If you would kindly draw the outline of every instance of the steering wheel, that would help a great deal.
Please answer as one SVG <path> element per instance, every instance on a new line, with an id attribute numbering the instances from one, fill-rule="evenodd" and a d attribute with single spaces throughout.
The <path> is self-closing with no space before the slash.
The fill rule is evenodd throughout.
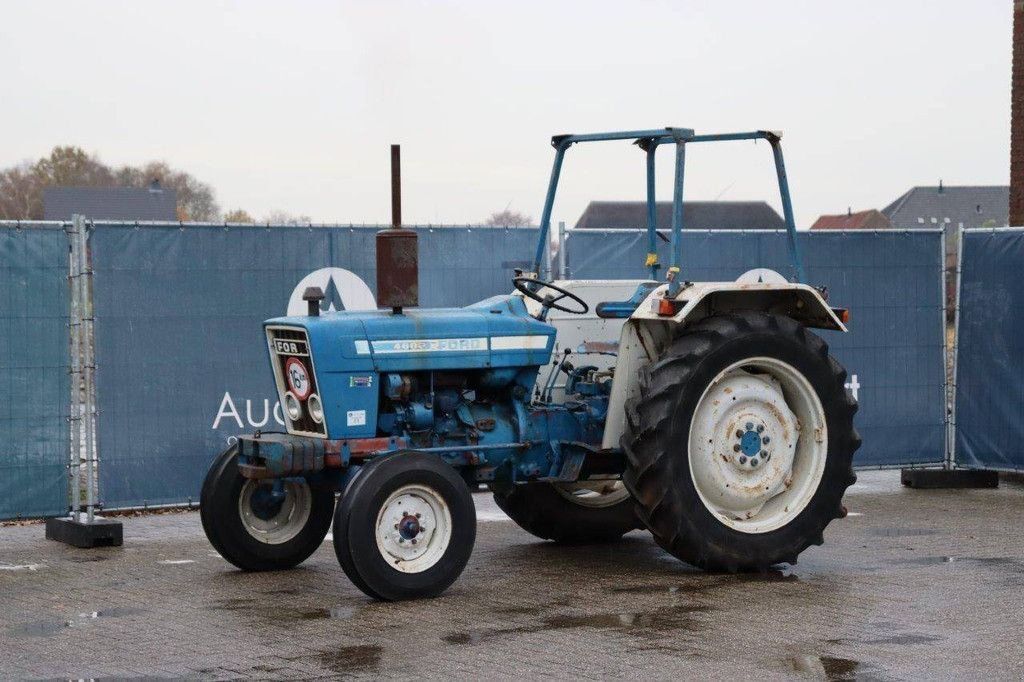
<path id="1" fill-rule="evenodd" d="M 586 314 L 589 310 L 588 304 L 574 294 L 564 289 L 550 283 L 530 277 L 518 276 L 511 279 L 515 289 L 527 297 L 540 303 L 546 308 L 550 308 L 572 314 Z M 537 290 L 547 288 L 561 295 L 553 297 L 550 294 L 542 297 Z M 574 307 L 569 307 L 556 303 L 563 299 L 568 299 L 578 305 Z"/>

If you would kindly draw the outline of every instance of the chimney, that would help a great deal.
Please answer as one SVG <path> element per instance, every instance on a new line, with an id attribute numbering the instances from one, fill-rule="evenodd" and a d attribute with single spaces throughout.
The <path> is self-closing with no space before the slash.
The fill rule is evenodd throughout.
<path id="1" fill-rule="evenodd" d="M 938 194 L 942 194 L 944 190 L 943 183 L 942 179 L 940 178 L 938 186 Z"/>
<path id="2" fill-rule="evenodd" d="M 159 178 L 153 178 L 149 186 L 149 192 L 154 193 L 160 193 L 163 191 L 161 187 Z"/>
<path id="3" fill-rule="evenodd" d="M 1014 0 L 1013 7 L 1011 101 L 1010 187 L 1009 212 L 1009 224 L 1013 226 L 1024 225 L 1024 0 Z"/>
<path id="4" fill-rule="evenodd" d="M 852 209 L 849 205 L 848 207 L 847 214 L 848 217 L 852 216 Z"/>

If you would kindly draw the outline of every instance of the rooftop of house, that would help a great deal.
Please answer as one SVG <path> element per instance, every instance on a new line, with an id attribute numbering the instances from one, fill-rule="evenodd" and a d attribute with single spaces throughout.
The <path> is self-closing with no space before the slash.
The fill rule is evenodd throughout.
<path id="1" fill-rule="evenodd" d="M 845 214 L 829 215 L 822 215 L 812 224 L 811 229 L 818 230 L 890 229 L 892 224 L 888 217 L 875 208 L 856 212 L 849 211 Z"/>
<path id="2" fill-rule="evenodd" d="M 950 224 L 954 226 L 975 227 L 1004 226 L 1008 224 L 1009 186 L 945 186 L 941 183 L 937 186 L 921 186 L 913 187 L 882 210 L 892 223 L 894 228 L 901 229 L 928 227 L 935 225 Z"/>
<path id="3" fill-rule="evenodd" d="M 149 188 L 121 187 L 53 187 L 44 189 L 44 220 L 66 220 L 76 213 L 91 219 L 106 220 L 173 221 L 177 219 L 175 190 L 164 190 L 156 183 Z"/>
<path id="4" fill-rule="evenodd" d="M 785 229 L 785 222 L 772 207 L 763 201 L 684 201 L 684 229 L 691 230 L 724 229 Z M 643 201 L 591 201 L 575 225 L 575 229 L 634 229 L 647 227 L 647 203 Z M 658 229 L 670 229 L 672 225 L 672 202 L 656 202 L 656 225 Z"/>

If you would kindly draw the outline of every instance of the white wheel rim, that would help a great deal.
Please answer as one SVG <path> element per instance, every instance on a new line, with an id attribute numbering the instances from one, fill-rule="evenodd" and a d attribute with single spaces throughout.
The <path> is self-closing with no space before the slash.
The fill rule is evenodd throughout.
<path id="1" fill-rule="evenodd" d="M 245 530 L 253 537 L 261 542 L 272 545 L 282 544 L 295 538 L 307 524 L 312 510 L 312 494 L 306 481 L 288 480 L 283 483 L 284 497 L 277 512 L 271 518 L 260 518 L 253 506 L 253 496 L 261 486 L 270 485 L 249 478 L 243 486 L 238 502 L 240 519 Z"/>
<path id="2" fill-rule="evenodd" d="M 443 557 L 451 541 L 452 527 L 451 511 L 441 495 L 427 485 L 411 484 L 398 489 L 389 496 L 381 507 L 377 517 L 375 532 L 377 547 L 383 558 L 395 569 L 404 573 L 419 573 L 430 569 Z"/>
<path id="3" fill-rule="evenodd" d="M 735 363 L 718 374 L 705 390 L 694 412 L 688 440 L 689 468 L 697 492 L 704 505 L 726 526 L 745 533 L 766 533 L 786 525 L 802 512 L 816 493 L 824 472 L 828 447 L 827 427 L 823 407 L 813 387 L 798 370 L 781 360 L 765 357 L 755 357 Z"/>
<path id="4" fill-rule="evenodd" d="M 612 506 L 621 502 L 629 497 L 629 493 L 620 480 L 612 480 L 589 480 L 570 483 L 553 484 L 554 489 L 563 497 L 577 505 L 592 508 L 603 508 Z"/>

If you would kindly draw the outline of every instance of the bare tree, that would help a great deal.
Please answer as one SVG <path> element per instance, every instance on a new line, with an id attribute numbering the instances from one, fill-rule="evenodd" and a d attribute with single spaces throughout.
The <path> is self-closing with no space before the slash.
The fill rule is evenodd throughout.
<path id="1" fill-rule="evenodd" d="M 43 215 L 42 191 L 37 179 L 31 172 L 31 166 L 28 162 L 0 171 L 0 219 L 41 219 Z"/>
<path id="2" fill-rule="evenodd" d="M 110 187 L 115 186 L 148 187 L 155 180 L 159 180 L 162 186 L 176 191 L 178 220 L 215 221 L 219 219 L 219 207 L 216 202 L 213 189 L 186 172 L 175 170 L 163 161 L 154 161 L 138 167 L 126 166 L 113 170 L 97 158 L 74 146 L 56 146 L 49 155 L 33 163 L 23 163 L 0 171 L 0 219 L 41 219 L 43 215 L 43 190 L 47 187 Z"/>
<path id="3" fill-rule="evenodd" d="M 218 221 L 220 210 L 211 186 L 198 180 L 187 172 L 175 170 L 164 161 L 154 161 L 138 167 L 125 166 L 117 170 L 114 174 L 117 186 L 148 187 L 156 179 L 163 188 L 174 190 L 176 194 L 178 219 L 185 221 Z"/>
<path id="4" fill-rule="evenodd" d="M 505 226 L 513 227 L 530 226 L 534 222 L 531 216 L 510 210 L 507 208 L 501 211 L 491 214 L 484 225 L 493 226 Z"/>
<path id="5" fill-rule="evenodd" d="M 294 215 L 279 209 L 274 209 L 267 213 L 261 222 L 276 225 L 307 225 L 311 223 L 310 217 L 305 215 Z"/>
<path id="6" fill-rule="evenodd" d="M 247 212 L 243 209 L 232 209 L 224 214 L 223 221 L 227 223 L 253 223 L 257 221 Z"/>
<path id="7" fill-rule="evenodd" d="M 94 155 L 90 155 L 80 148 L 71 146 L 57 146 L 51 152 L 50 156 L 42 158 L 33 165 L 32 172 L 43 187 L 65 186 L 96 187 L 110 186 L 114 184 L 112 171 Z"/>

